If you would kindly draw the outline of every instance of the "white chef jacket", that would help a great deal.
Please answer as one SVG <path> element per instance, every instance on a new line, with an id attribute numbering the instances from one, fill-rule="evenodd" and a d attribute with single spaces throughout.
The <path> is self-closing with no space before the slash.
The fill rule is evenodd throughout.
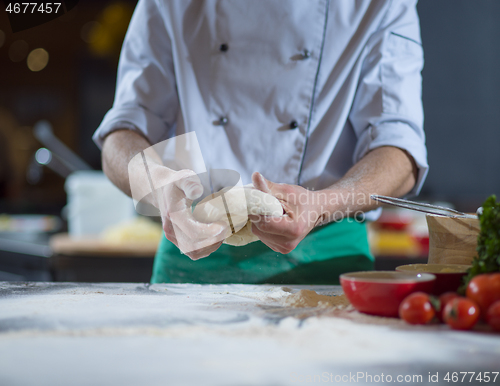
<path id="1" fill-rule="evenodd" d="M 244 184 L 251 182 L 251 172 L 258 171 L 271 181 L 300 185 L 312 189 L 326 188 L 341 178 L 352 165 L 374 148 L 390 145 L 406 150 L 414 158 L 419 170 L 417 183 L 411 193 L 418 193 L 428 171 L 421 97 L 421 75 L 423 55 L 415 0 L 139 0 L 123 44 L 119 65 L 115 102 L 94 135 L 95 142 L 100 146 L 107 133 L 122 127 L 138 130 L 153 144 L 192 131 L 196 133 L 207 168 L 237 170 Z"/>

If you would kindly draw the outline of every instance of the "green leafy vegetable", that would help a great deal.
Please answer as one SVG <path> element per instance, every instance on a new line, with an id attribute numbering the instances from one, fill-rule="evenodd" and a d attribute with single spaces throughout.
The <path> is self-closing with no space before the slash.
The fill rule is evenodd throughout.
<path id="1" fill-rule="evenodd" d="M 472 278 L 479 274 L 495 272 L 500 272 L 500 202 L 496 202 L 496 196 L 492 194 L 484 203 L 482 207 L 484 211 L 479 215 L 480 227 L 480 232 L 478 238 L 477 250 L 478 254 L 473 260 L 472 265 L 467 272 L 462 290 L 464 290 Z"/>

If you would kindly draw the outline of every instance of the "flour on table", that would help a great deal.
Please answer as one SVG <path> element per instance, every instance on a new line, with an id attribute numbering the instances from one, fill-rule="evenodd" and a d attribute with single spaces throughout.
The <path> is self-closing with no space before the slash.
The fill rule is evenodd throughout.
<path id="1" fill-rule="evenodd" d="M 303 289 L 298 292 L 290 295 L 281 299 L 281 303 L 285 306 L 294 307 L 314 307 L 327 308 L 331 307 L 340 308 L 346 308 L 350 304 L 344 294 L 336 296 L 321 295 L 312 290 Z"/>
<path id="2" fill-rule="evenodd" d="M 338 309 L 346 309 L 350 304 L 350 303 L 344 294 L 338 295 L 321 295 L 313 290 L 302 289 L 294 293 L 292 289 L 287 287 L 272 287 L 268 288 L 264 288 L 260 291 L 254 292 L 245 292 L 233 293 L 233 294 L 244 297 L 251 298 L 263 303 L 276 302 L 285 307 L 296 308 L 314 307 Z"/>
<path id="3" fill-rule="evenodd" d="M 277 287 L 279 288 L 272 287 L 267 288 L 263 288 L 259 291 L 242 291 L 233 293 L 231 294 L 237 295 L 243 297 L 254 299 L 261 302 L 268 302 L 279 301 L 284 298 L 290 296 L 292 292 L 292 289 L 285 287 Z"/>

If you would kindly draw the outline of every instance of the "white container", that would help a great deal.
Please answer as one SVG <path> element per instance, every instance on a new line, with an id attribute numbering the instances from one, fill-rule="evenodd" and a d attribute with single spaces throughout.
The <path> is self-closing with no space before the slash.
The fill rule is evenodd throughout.
<path id="1" fill-rule="evenodd" d="M 110 226 L 135 218 L 136 214 L 132 199 L 127 196 L 111 183 L 102 171 L 79 171 L 71 174 L 67 179 L 65 185 L 65 189 L 67 193 L 67 212 L 69 235 L 73 237 L 90 236 L 94 236 L 99 235 L 102 231 Z"/>

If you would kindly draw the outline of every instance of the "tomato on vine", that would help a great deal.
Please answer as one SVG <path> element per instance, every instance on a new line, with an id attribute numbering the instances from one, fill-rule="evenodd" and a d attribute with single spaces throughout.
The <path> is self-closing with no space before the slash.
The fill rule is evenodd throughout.
<path id="1" fill-rule="evenodd" d="M 426 324 L 430 322 L 435 315 L 435 310 L 432 303 L 429 295 L 425 293 L 421 292 L 416 292 L 407 296 L 399 306 L 399 314 L 400 318 L 411 324 Z"/>
<path id="2" fill-rule="evenodd" d="M 499 331 L 500 331 L 500 301 L 495 301 L 489 308 L 487 312 L 486 318 L 487 322 L 494 330 Z"/>
<path id="3" fill-rule="evenodd" d="M 470 330 L 477 322 L 480 315 L 480 309 L 476 302 L 470 299 L 462 297 L 457 297 L 448 302 L 444 309 L 444 321 L 452 328 L 458 330 Z"/>
<path id="4" fill-rule="evenodd" d="M 490 306 L 492 304 L 496 301 L 500 300 L 500 273 L 494 273 L 492 274 L 481 274 L 474 277 L 469 283 L 466 290 L 466 296 L 476 302 L 480 307 L 482 316 L 485 317 Z"/>
<path id="5" fill-rule="evenodd" d="M 460 297 L 459 293 L 449 291 L 451 292 L 446 292 L 440 295 L 439 298 L 439 309 L 437 313 L 438 318 L 442 323 L 444 320 L 444 311 L 445 307 L 448 303 L 450 301 L 455 298 Z"/>

